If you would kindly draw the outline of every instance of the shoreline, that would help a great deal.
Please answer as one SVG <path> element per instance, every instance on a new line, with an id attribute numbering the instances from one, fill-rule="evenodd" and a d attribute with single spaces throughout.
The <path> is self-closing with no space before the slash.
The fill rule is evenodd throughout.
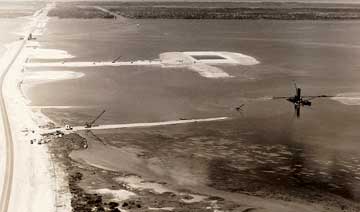
<path id="1" fill-rule="evenodd" d="M 91 193 L 95 194 L 101 188 L 105 195 L 102 200 L 115 201 L 117 191 L 119 195 L 125 190 L 137 194 L 129 199 L 124 197 L 120 198 L 115 202 L 125 203 L 131 200 L 141 203 L 141 207 L 148 206 L 148 208 L 155 207 L 152 202 L 148 202 L 148 194 L 160 202 L 155 206 L 164 207 L 173 207 L 176 209 L 193 209 L 194 206 L 197 211 L 203 211 L 204 207 L 209 207 L 216 211 L 216 209 L 225 211 L 230 208 L 235 208 L 241 211 L 251 208 L 258 209 L 265 209 L 276 212 L 284 211 L 288 212 L 311 211 L 338 211 L 339 204 L 345 201 L 349 210 L 357 207 L 349 201 L 339 199 L 334 202 L 329 201 L 326 197 L 321 201 L 309 202 L 309 200 L 299 198 L 291 196 L 282 196 L 266 195 L 237 192 L 232 192 L 225 190 L 217 189 L 207 185 L 202 184 L 190 186 L 175 183 L 171 180 L 158 174 L 151 172 L 146 165 L 155 166 L 156 158 L 148 158 L 142 154 L 140 149 L 137 149 L 130 146 L 124 146 L 116 151 L 117 147 L 112 146 L 105 141 L 100 141 L 95 132 L 68 134 L 49 145 L 55 145 L 55 152 L 59 148 L 66 148 L 67 152 L 66 157 L 59 158 L 61 161 L 69 163 L 68 170 L 73 170 L 68 174 L 73 175 L 81 173 L 81 181 L 80 186 L 87 194 Z M 85 158 L 78 156 L 84 153 L 91 157 L 100 152 L 106 153 L 106 155 L 111 155 L 116 152 L 119 157 L 111 159 L 119 161 L 119 167 L 115 168 L 104 164 L 99 164 L 93 163 Z M 174 198 L 183 203 L 180 207 L 174 203 Z M 98 175 L 107 175 L 105 179 L 98 181 Z M 80 142 L 86 142 L 89 146 L 85 149 Z M 163 198 L 172 196 L 172 201 Z M 103 158 L 104 161 L 109 159 Z M 121 210 L 126 208 L 120 207 Z"/>
<path id="2" fill-rule="evenodd" d="M 63 179 L 64 176 L 61 176 L 61 174 L 64 174 L 69 177 L 69 182 L 64 182 L 71 188 L 65 188 L 64 192 L 68 192 L 69 189 L 72 194 L 74 195 L 71 197 L 71 201 L 79 200 L 84 201 L 94 201 L 90 198 L 94 198 L 95 204 L 96 202 L 95 207 L 99 208 L 103 206 L 98 206 L 96 205 L 100 198 L 102 202 L 103 198 L 106 200 L 112 201 L 107 197 L 105 196 L 109 196 L 114 195 L 112 196 L 120 195 L 120 197 L 122 197 L 121 195 L 124 190 L 131 192 L 137 192 L 141 194 L 147 193 L 147 195 L 152 196 L 154 196 L 158 198 L 169 198 L 167 197 L 163 197 L 164 196 L 172 196 L 175 194 L 163 193 L 163 196 L 160 195 L 162 194 L 155 194 L 150 192 L 145 189 L 145 191 L 142 191 L 143 188 L 138 189 L 136 188 L 136 184 L 131 186 L 131 182 L 125 181 L 128 179 L 122 180 L 126 182 L 119 182 L 111 184 L 105 184 L 110 187 L 102 190 L 100 190 L 95 188 L 93 189 L 89 189 L 89 190 L 94 192 L 95 194 L 87 193 L 83 188 L 87 185 L 92 185 L 88 178 L 87 177 L 96 175 L 94 176 L 97 176 L 89 179 L 97 179 L 96 177 L 100 178 L 101 179 L 100 177 L 104 177 L 108 174 L 112 176 L 112 174 L 114 175 L 125 174 L 120 171 L 115 173 L 110 173 L 110 172 L 103 169 L 94 168 L 91 164 L 83 163 L 80 162 L 82 161 L 77 161 L 75 165 L 74 161 L 70 161 L 75 168 L 74 169 L 75 171 L 71 174 L 68 173 L 63 171 L 70 167 L 64 166 L 62 165 L 64 164 L 57 164 L 54 159 L 53 159 L 55 155 L 51 154 L 47 158 L 41 159 L 38 161 L 52 160 L 52 165 L 56 167 L 53 168 L 56 174 L 55 179 Z M 294 206 L 294 205 L 299 207 L 305 211 L 305 208 L 310 208 L 307 211 L 313 211 L 314 208 L 311 208 L 314 205 L 308 206 L 307 206 L 305 201 L 304 205 L 297 205 L 300 203 L 296 202 L 295 203 L 289 202 L 281 202 L 283 201 L 276 202 L 276 200 L 271 200 L 271 199 L 267 201 L 271 202 L 270 206 L 268 205 L 269 207 L 275 205 L 280 208 L 281 208 L 285 207 L 282 205 L 286 205 L 288 207 Z M 69 143 L 69 141 L 73 141 L 68 137 L 59 140 L 56 141 L 52 141 L 52 143 L 61 145 L 62 143 L 66 148 Z M 41 116 L 41 111 L 39 114 L 35 114 L 31 109 L 27 108 L 20 108 L 24 109 L 27 114 L 32 116 L 32 118 L 37 115 Z M 43 119 L 36 117 L 39 122 L 37 127 L 42 126 L 43 126 L 48 123 Z M 192 200 L 191 197 L 188 197 L 185 195 L 180 194 L 180 196 L 176 196 L 177 200 L 182 201 L 182 199 L 187 199 L 185 198 Z M 218 197 L 208 197 L 210 198 L 205 201 L 209 201 L 207 203 L 213 202 L 215 198 L 215 200 L 221 202 L 221 199 Z M 243 198 L 245 199 L 241 199 L 241 201 L 248 201 L 249 199 L 253 200 L 255 199 L 259 202 L 261 203 L 262 202 L 261 198 L 249 198 L 250 199 Z M 39 154 L 37 153 L 43 154 L 43 149 L 47 149 L 51 147 L 41 147 L 41 152 L 40 150 L 34 151 L 35 154 Z M 136 199 L 134 205 L 135 208 L 140 206 L 144 208 L 143 204 L 139 204 L 138 199 Z M 254 210 L 246 206 L 240 206 L 243 207 L 241 211 L 247 211 Z M 207 206 L 209 207 L 213 207 L 210 209 L 218 210 L 217 205 L 213 206 Z M 157 183 L 155 182 L 148 182 L 144 181 L 142 187 L 143 186 L 149 185 L 145 183 Z M 167 205 L 159 205 L 158 209 L 159 208 L 166 208 L 168 209 L 172 207 L 161 207 Z M 203 188 L 202 192 L 206 193 L 210 191 Z M 202 207 L 204 206 L 201 202 L 198 206 L 197 204 L 196 207 Z M 107 207 L 111 208 L 110 203 L 106 203 L 106 207 Z M 103 196 L 95 195 L 96 193 L 104 194 L 104 198 Z M 156 200 L 155 198 L 151 199 L 151 197 L 147 197 L 147 202 L 150 198 L 150 200 Z M 57 186 L 56 191 L 59 191 L 64 188 L 59 188 Z M 82 170 L 85 172 L 79 174 L 78 170 Z M 24 142 L 25 146 L 30 144 L 28 142 Z M 241 195 L 237 195 L 238 198 L 240 196 L 243 197 L 247 195 L 243 195 L 239 194 Z M 85 202 L 84 207 L 91 203 L 89 203 Z M 39 149 L 38 145 L 33 147 L 34 148 Z M 81 144 L 83 143 L 80 143 L 78 148 L 82 149 L 81 148 Z M 112 178 L 108 179 L 111 183 L 112 182 Z M 15 100 L 17 98 L 15 97 L 11 97 Z M 49 154 L 45 150 L 45 154 Z M 127 172 L 125 177 L 129 175 Z M 318 208 L 317 208 L 320 212 L 322 210 Z M 126 203 L 129 204 L 128 202 L 126 199 Z M 58 185 L 56 182 L 54 184 Z M 81 196 L 85 196 L 84 198 Z M 236 197 L 232 197 L 233 199 Z M 173 201 L 175 200 L 171 200 L 169 201 Z M 119 209 L 123 209 L 122 207 Z M 24 104 L 25 106 L 26 107 L 26 104 Z M 78 184 L 83 183 L 80 185 Z M 74 193 L 74 190 L 71 189 L 75 189 Z M 67 157 L 67 155 L 64 156 Z M 66 200 L 69 201 L 69 199 Z M 18 109 L 17 112 L 19 111 Z M 38 159 L 37 157 L 36 160 Z M 231 195 L 226 195 L 229 196 Z M 81 199 L 76 199 L 79 198 Z M 192 198 L 195 199 L 197 198 Z M 165 199 L 168 200 L 170 199 Z M 151 210 L 150 208 L 148 209 Z M 275 210 L 278 211 L 280 210 Z M 291 210 L 286 210 L 289 211 Z"/>
<path id="3" fill-rule="evenodd" d="M 28 53 L 27 44 L 23 47 L 19 46 L 24 41 L 16 41 L 11 44 L 10 52 L 17 51 L 18 47 L 22 49 L 6 76 L 3 88 L 4 92 L 4 96 L 8 110 L 14 146 L 14 171 L 13 186 L 11 192 L 11 196 L 9 204 L 9 211 L 54 211 L 62 209 L 57 207 L 57 201 L 60 201 L 57 194 L 58 186 L 56 179 L 60 176 L 54 176 L 53 173 L 55 168 L 50 159 L 47 147 L 37 147 L 29 145 L 29 139 L 40 139 L 41 137 L 38 133 L 39 125 L 33 121 L 33 113 L 27 109 L 27 102 L 18 86 L 21 81 L 22 75 L 23 64 L 27 57 Z M 42 9 L 35 13 L 29 21 L 24 33 L 26 35 L 35 27 L 38 22 L 46 22 L 46 13 L 51 7 L 50 3 L 44 10 Z M 11 54 L 3 60 L 9 61 L 13 54 Z M 63 208 L 67 207 L 65 201 Z M 69 211 L 67 208 L 63 211 Z"/>

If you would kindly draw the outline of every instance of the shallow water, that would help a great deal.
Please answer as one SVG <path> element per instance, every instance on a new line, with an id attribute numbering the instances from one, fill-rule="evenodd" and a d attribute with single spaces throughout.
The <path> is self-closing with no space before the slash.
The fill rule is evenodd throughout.
<path id="1" fill-rule="evenodd" d="M 53 19 L 45 36 L 39 40 L 43 48 L 64 49 L 76 57 L 65 61 L 90 61 L 111 60 L 121 55 L 121 60 L 156 59 L 161 52 L 174 51 L 230 51 L 243 53 L 254 57 L 262 63 L 254 66 L 220 66 L 234 78 L 224 79 L 208 79 L 186 69 L 163 69 L 159 67 L 126 66 L 107 68 L 65 68 L 71 71 L 79 71 L 85 74 L 83 78 L 33 86 L 27 83 L 28 93 L 33 105 L 45 105 L 94 106 L 94 108 L 48 109 L 43 111 L 59 123 L 81 124 L 93 117 L 104 108 L 108 110 L 98 123 L 117 123 L 144 122 L 222 116 L 230 116 L 232 120 L 219 123 L 205 123 L 174 127 L 96 132 L 106 141 L 119 147 L 132 146 L 146 152 L 151 159 L 165 161 L 148 168 L 172 182 L 205 185 L 221 190 L 269 195 L 273 189 L 279 189 L 279 193 L 311 199 L 329 193 L 358 202 L 360 193 L 360 149 L 358 128 L 360 108 L 328 99 L 314 100 L 312 108 L 302 108 L 300 120 L 295 117 L 292 105 L 285 101 L 271 101 L 269 97 L 274 96 L 292 95 L 294 91 L 292 80 L 296 80 L 305 95 L 355 93 L 360 91 L 359 59 L 360 53 L 359 21 L 273 21 L 165 20 L 129 20 L 122 22 L 103 20 L 61 20 Z M 122 166 L 115 153 L 106 163 L 121 170 Z M 242 113 L 235 112 L 234 107 L 243 103 L 247 104 Z M 93 160 L 102 157 L 92 150 Z M 45 68 L 27 70 L 50 71 Z M 53 70 L 66 70 L 59 68 Z"/>

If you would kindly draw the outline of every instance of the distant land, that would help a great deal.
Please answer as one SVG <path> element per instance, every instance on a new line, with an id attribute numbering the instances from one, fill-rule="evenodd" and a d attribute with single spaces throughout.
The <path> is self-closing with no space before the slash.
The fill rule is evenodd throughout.
<path id="1" fill-rule="evenodd" d="M 86 2 L 82 1 L 80 2 L 66 2 L 58 3 L 56 8 L 49 12 L 49 16 L 63 18 L 117 18 L 114 16 L 120 16 L 133 19 L 254 19 L 289 20 L 345 20 L 360 19 L 360 4 L 328 3 L 311 3 L 289 2 L 225 2 L 221 1 L 213 2 L 192 2 L 188 1 L 184 2 L 166 1 L 134 1 L 130 2 L 114 1 L 96 1 Z"/>
<path id="2" fill-rule="evenodd" d="M 148 2 L 282 2 L 286 3 L 291 2 L 315 3 L 337 3 L 356 4 L 360 4 L 360 0 L 80 0 L 85 2 L 87 1 L 96 2 Z M 79 1 L 79 0 L 60 0 L 57 2 L 74 2 Z M 15 1 L 34 1 L 32 0 L 12 0 Z M 10 1 L 8 0 L 0 0 L 1 1 Z"/>

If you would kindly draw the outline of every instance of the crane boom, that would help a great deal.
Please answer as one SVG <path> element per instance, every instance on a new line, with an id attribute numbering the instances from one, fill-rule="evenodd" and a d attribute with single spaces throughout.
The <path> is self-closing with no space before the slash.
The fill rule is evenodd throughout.
<path id="1" fill-rule="evenodd" d="M 94 120 L 90 122 L 86 122 L 85 124 L 85 128 L 91 128 L 94 123 L 107 111 L 105 110 L 103 110 Z"/>
<path id="2" fill-rule="evenodd" d="M 114 63 L 118 61 L 122 56 L 119 56 L 113 60 L 112 63 Z"/>

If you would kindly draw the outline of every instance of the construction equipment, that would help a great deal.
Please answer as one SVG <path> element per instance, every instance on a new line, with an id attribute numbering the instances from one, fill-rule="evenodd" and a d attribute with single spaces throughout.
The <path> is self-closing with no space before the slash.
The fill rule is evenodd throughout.
<path id="1" fill-rule="evenodd" d="M 62 137 L 66 134 L 60 130 L 56 130 L 53 134 L 54 136 L 62 138 L 60 137 Z"/>
<path id="2" fill-rule="evenodd" d="M 65 124 L 65 130 L 72 130 L 74 128 L 72 127 L 71 126 L 67 124 L 66 126 Z"/>
<path id="3" fill-rule="evenodd" d="M 27 40 L 31 41 L 29 40 L 36 40 L 35 36 L 34 38 L 32 34 L 33 33 L 30 33 L 27 39 Z"/>
<path id="4" fill-rule="evenodd" d="M 245 104 L 242 104 L 240 105 L 235 108 L 237 110 L 235 111 L 242 112 L 243 110 L 243 106 L 244 108 Z"/>
<path id="5" fill-rule="evenodd" d="M 112 63 L 114 63 L 118 61 L 122 56 L 119 56 L 113 60 Z"/>
<path id="6" fill-rule="evenodd" d="M 85 128 L 91 128 L 96 121 L 107 111 L 105 110 L 103 110 L 94 120 L 90 122 L 86 122 L 85 124 Z"/>
<path id="7" fill-rule="evenodd" d="M 303 96 L 301 93 L 301 88 L 297 87 L 296 83 L 294 81 L 295 91 L 295 95 L 293 96 L 287 97 L 289 96 L 274 97 L 271 99 L 285 99 L 293 104 L 294 106 L 296 117 L 299 118 L 300 116 L 300 111 L 301 107 L 308 106 L 309 108 L 312 104 L 311 100 L 317 98 L 330 98 L 335 96 L 325 95 L 307 96 Z"/>

